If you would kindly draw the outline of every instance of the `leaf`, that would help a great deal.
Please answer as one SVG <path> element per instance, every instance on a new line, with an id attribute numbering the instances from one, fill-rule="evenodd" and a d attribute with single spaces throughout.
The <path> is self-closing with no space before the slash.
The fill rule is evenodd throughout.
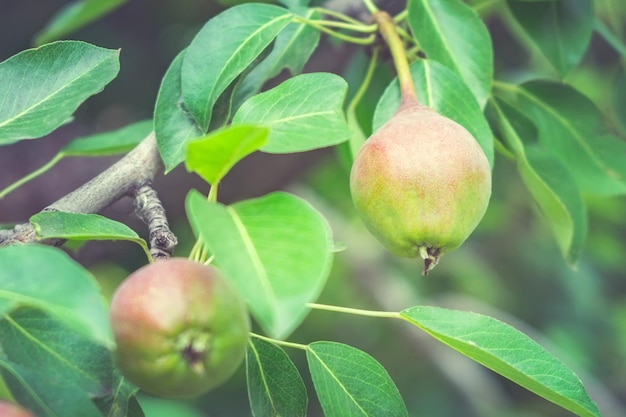
<path id="1" fill-rule="evenodd" d="M 195 172 L 211 185 L 215 187 L 237 162 L 260 148 L 266 143 L 269 131 L 265 128 L 249 126 L 233 126 L 217 131 L 190 143 L 187 148 L 186 167 L 189 172 Z"/>
<path id="2" fill-rule="evenodd" d="M 247 300 L 250 311 L 265 332 L 275 338 L 284 338 L 301 323 L 308 311 L 306 304 L 317 298 L 327 279 L 332 261 L 333 245 L 330 227 L 324 217 L 304 200 L 283 192 L 272 193 L 259 198 L 242 201 L 230 206 L 209 202 L 197 192 L 191 192 L 186 199 L 187 215 L 195 233 L 214 256 L 216 262 L 234 286 Z"/>
<path id="3" fill-rule="evenodd" d="M 599 417 L 600 414 L 595 403 L 590 399 L 578 377 L 560 361 L 527 336 L 512 327 L 493 318 L 473 313 L 426 306 L 417 306 L 405 310 L 400 313 L 403 319 L 423 330 L 431 336 L 477 362 L 544 398 L 582 417 Z"/>
<path id="4" fill-rule="evenodd" d="M 259 92 L 264 82 L 276 76 L 284 69 L 288 69 L 292 76 L 300 73 L 318 44 L 321 33 L 310 25 L 294 22 L 288 24 L 276 37 L 273 48 L 270 54 L 244 78 L 236 93 L 236 102 L 240 103 L 251 96 Z M 316 10 L 303 7 L 289 8 L 293 13 L 308 19 L 316 18 L 320 15 Z"/>
<path id="5" fill-rule="evenodd" d="M 414 81 L 416 93 L 420 103 L 433 108 L 443 115 L 455 121 L 467 129 L 477 141 L 485 153 L 492 167 L 494 156 L 492 132 L 478 104 L 470 91 L 457 75 L 439 63 L 429 60 L 421 60 L 411 64 L 411 74 Z M 400 101 L 400 92 L 397 77 L 387 88 L 378 102 L 373 119 L 373 130 L 376 130 L 391 118 L 398 108 Z"/>
<path id="6" fill-rule="evenodd" d="M 165 173 L 169 172 L 185 159 L 186 147 L 189 142 L 199 137 L 203 134 L 182 102 L 181 77 L 181 71 L 185 50 L 183 50 L 172 62 L 163 79 L 157 97 L 154 114 L 154 127 L 157 144 L 165 166 Z"/>
<path id="7" fill-rule="evenodd" d="M 562 162 L 555 157 L 548 151 L 534 144 L 527 143 L 529 137 L 536 137 L 536 130 L 529 120 L 512 107 L 496 99 L 490 102 L 487 108 L 488 112 L 492 113 L 501 136 L 515 156 L 518 169 L 524 182 L 547 219 L 558 244 L 565 259 L 570 263 L 575 263 L 579 255 L 586 236 L 587 225 L 585 204 L 576 185 L 572 175 Z"/>
<path id="8" fill-rule="evenodd" d="M 251 338 L 249 344 L 246 357 L 246 368 L 248 392 L 252 411 L 254 417 L 270 417 L 279 416 L 304 417 L 306 413 L 308 400 L 305 385 L 297 369 L 287 354 L 277 345 L 255 338 Z"/>
<path id="9" fill-rule="evenodd" d="M 17 310 L 0 321 L 1 348 L 0 359 L 0 367 L 12 393 L 20 403 L 25 405 L 39 416 L 88 417 L 115 416 L 125 416 L 129 399 L 138 389 L 125 381 L 114 368 L 109 351 L 87 339 L 83 338 L 43 313 L 33 309 L 22 308 Z"/>
<path id="10" fill-rule="evenodd" d="M 489 33 L 477 14 L 471 7 L 458 0 L 413 0 L 408 3 L 408 23 L 421 48 L 428 58 L 439 62 L 458 74 L 474 95 L 481 109 L 485 104 L 490 92 L 493 79 L 493 50 Z"/>
<path id="11" fill-rule="evenodd" d="M 206 414 L 202 413 L 196 406 L 184 401 L 174 401 L 167 399 L 158 398 L 146 395 L 141 395 L 138 400 L 146 414 L 147 417 L 206 417 Z"/>
<path id="12" fill-rule="evenodd" d="M 119 415 L 123 417 L 146 417 L 146 415 L 143 411 L 141 406 L 136 396 L 133 396 L 129 399 L 126 410 L 120 410 Z M 113 417 L 117 415 L 109 413 L 109 417 Z M 182 415 L 176 415 L 179 417 L 190 417 L 186 416 Z M 121 413 L 126 413 L 125 415 Z"/>
<path id="13" fill-rule="evenodd" d="M 66 5 L 52 17 L 42 31 L 37 34 L 34 43 L 38 46 L 60 38 L 85 26 L 124 4 L 128 0 L 84 0 L 80 1 L 75 1 Z"/>
<path id="14" fill-rule="evenodd" d="M 310 5 L 308 4 L 312 2 L 309 0 L 281 0 L 280 2 L 290 9 L 296 8 L 301 6 L 305 6 Z"/>
<path id="15" fill-rule="evenodd" d="M 185 105 L 196 121 L 203 132 L 207 131 L 211 118 L 212 108 L 221 94 L 254 60 L 274 39 L 278 34 L 290 21 L 293 15 L 287 10 L 281 7 L 267 4 L 248 3 L 232 7 L 209 20 L 196 36 L 187 49 L 182 66 L 182 90 Z"/>
<path id="16" fill-rule="evenodd" d="M 612 102 L 615 114 L 616 114 L 615 118 L 618 125 L 622 133 L 622 134 L 626 134 L 626 72 L 621 72 L 618 76 L 614 84 L 614 88 L 613 93 Z M 624 56 L 626 57 L 626 53 Z"/>
<path id="17" fill-rule="evenodd" d="M 116 76 L 119 70 L 119 50 L 111 50 L 76 41 L 60 41 L 37 48 L 23 51 L 0 63 L 0 90 L 2 94 L 0 101 L 0 145 L 5 145 L 19 140 L 38 138 L 46 135 L 67 121 L 81 103 L 92 95 L 97 93 Z"/>
<path id="18" fill-rule="evenodd" d="M 569 170 L 557 159 L 539 147 L 535 146 L 526 149 L 528 161 L 528 168 L 522 170 L 522 176 L 545 214 L 550 221 L 550 225 L 565 259 L 571 264 L 575 263 L 582 250 L 587 231 L 586 206 Z M 566 216 L 562 215 L 565 210 Z"/>
<path id="19" fill-rule="evenodd" d="M 588 47 L 593 30 L 594 17 L 592 0 L 571 0 L 524 2 L 507 0 L 507 2 L 513 16 L 524 30 L 562 77 L 566 75 L 579 63 Z"/>
<path id="20" fill-rule="evenodd" d="M 606 135 L 602 115 L 595 105 L 586 97 L 571 87 L 564 84 L 547 81 L 531 81 L 516 88 L 520 108 L 528 118 L 536 124 L 539 130 L 539 142 L 544 148 L 548 149 L 568 167 L 582 191 L 590 194 L 605 195 L 621 194 L 626 192 L 626 165 L 623 160 L 626 155 L 626 142 L 617 138 Z"/>
<path id="21" fill-rule="evenodd" d="M 153 124 L 152 120 L 145 120 L 130 124 L 124 127 L 111 131 L 76 138 L 69 142 L 61 149 L 60 154 L 64 157 L 95 157 L 119 154 L 127 152 L 131 150 L 143 140 L 152 130 Z"/>
<path id="22" fill-rule="evenodd" d="M 401 396 L 386 370 L 372 357 L 366 353 L 348 345 L 331 342 L 315 342 L 308 345 L 307 354 L 307 360 L 314 386 L 326 417 L 363 417 L 368 416 L 375 417 L 384 416 L 388 417 L 403 416 L 408 416 L 407 409 Z"/>
<path id="23" fill-rule="evenodd" d="M 271 90 L 255 95 L 242 105 L 233 118 L 233 124 L 249 124 L 265 126 L 270 129 L 268 143 L 261 150 L 272 153 L 283 153 L 300 152 L 337 144 L 347 140 L 351 134 L 346 122 L 342 108 L 347 90 L 347 83 L 339 76 L 327 73 L 313 73 L 292 77 Z"/>
<path id="24" fill-rule="evenodd" d="M 242 82 L 252 70 L 253 70 L 268 56 L 273 48 L 273 44 L 270 44 L 249 64 L 221 94 L 213 107 L 208 131 L 209 132 L 224 126 L 230 121 L 233 111 L 239 107 L 240 103 L 236 103 L 236 94 L 239 92 Z"/>
<path id="25" fill-rule="evenodd" d="M 147 254 L 150 260 L 149 250 L 145 241 L 138 236 L 136 232 L 124 224 L 96 214 L 88 214 L 51 211 L 49 212 L 42 212 L 31 216 L 30 221 L 34 228 L 39 239 L 57 238 L 73 240 L 126 240 L 139 244 Z"/>
<path id="26" fill-rule="evenodd" d="M 139 389 L 123 377 L 117 368 L 113 368 L 110 384 L 111 388 L 110 392 L 105 393 L 105 396 L 93 399 L 94 401 L 105 416 L 110 417 L 145 417 L 143 412 L 135 397 Z M 113 362 L 111 365 L 114 366 Z"/>
<path id="27" fill-rule="evenodd" d="M 106 347 L 114 346 L 108 318 L 108 313 L 97 283 L 91 274 L 58 249 L 39 245 L 21 245 L 0 248 L 0 300 L 12 302 L 16 306 L 21 305 L 35 307 L 41 309 L 81 335 Z"/>

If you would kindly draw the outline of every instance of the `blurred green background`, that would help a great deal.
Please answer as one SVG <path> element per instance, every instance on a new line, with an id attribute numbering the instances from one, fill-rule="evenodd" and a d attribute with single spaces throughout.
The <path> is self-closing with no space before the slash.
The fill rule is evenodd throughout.
<path id="1" fill-rule="evenodd" d="M 387 253 L 365 230 L 352 209 L 348 186 L 348 170 L 335 150 L 327 149 L 300 155 L 253 155 L 237 166 L 220 187 L 220 199 L 227 203 L 282 188 L 304 197 L 329 218 L 337 241 L 345 244 L 347 249 L 336 254 L 334 269 L 320 302 L 369 309 L 399 310 L 418 304 L 437 305 L 489 314 L 525 332 L 576 371 L 605 417 L 626 417 L 626 197 L 587 198 L 589 230 L 583 254 L 575 268 L 566 265 L 545 222 L 517 174 L 514 163 L 497 154 L 490 210 L 475 233 L 461 248 L 445 257 L 429 278 L 421 277 L 418 261 L 395 258 Z M 105 47 L 121 49 L 121 73 L 107 88 L 80 108 L 74 124 L 61 128 L 50 139 L 4 147 L 0 156 L 0 186 L 34 169 L 79 133 L 109 130 L 151 116 L 160 81 L 171 59 L 187 44 L 204 22 L 226 6 L 211 0 L 131 0 L 114 12 L 68 37 Z M 514 385 L 403 323 L 314 311 L 290 339 L 301 344 L 323 339 L 348 343 L 371 354 L 386 367 L 406 401 L 411 416 L 446 417 L 564 417 L 571 414 Z M 111 157 L 96 164 L 69 160 L 0 203 L 0 222 L 25 221 L 24 214 L 36 212 L 110 164 Z M 0 61 L 32 45 L 33 37 L 66 2 L 57 0 L 0 0 Z M 243 369 L 226 385 L 200 399 L 183 403 L 141 397 L 148 417 L 250 416 Z M 141 250 L 128 243 L 99 242 L 86 244 L 77 259 L 94 271 L 109 294 L 121 279 L 145 261 Z M 591 97 L 601 109 L 609 109 L 618 56 L 600 39 L 594 39 L 584 63 L 568 80 Z M 487 18 L 497 58 L 496 72 L 499 77 L 521 77 L 525 72 L 541 73 L 541 63 L 507 28 L 507 21 Z M 185 257 L 192 242 L 182 207 L 182 196 L 191 188 L 207 189 L 198 179 L 178 169 L 156 183 L 181 242 L 176 253 Z M 332 71 L 354 80 L 366 58 L 353 47 L 323 41 L 305 71 Z M 381 68 L 360 112 L 363 121 L 371 114 L 375 98 L 389 80 L 390 72 Z M 293 351 L 291 357 L 303 372 L 310 396 L 309 416 L 321 416 L 301 351 Z M 143 231 L 141 223 L 129 219 L 130 205 L 122 201 L 106 213 Z M 359 3 L 338 0 L 326 6 L 358 11 Z M 382 7 L 394 10 L 404 3 L 391 1 Z M 610 16 L 624 23 L 624 15 Z M 70 172 L 74 182 L 65 181 Z"/>

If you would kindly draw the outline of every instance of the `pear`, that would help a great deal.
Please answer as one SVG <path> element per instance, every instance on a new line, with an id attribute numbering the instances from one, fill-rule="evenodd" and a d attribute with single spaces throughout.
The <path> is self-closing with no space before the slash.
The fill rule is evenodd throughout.
<path id="1" fill-rule="evenodd" d="M 195 398 L 225 383 L 236 371 L 244 359 L 249 339 L 250 324 L 245 302 L 230 286 L 217 268 L 182 258 L 170 258 L 145 265 L 134 272 L 118 287 L 112 299 L 109 312 L 111 325 L 116 344 L 113 356 L 116 366 L 124 377 L 150 394 L 166 398 Z"/>
<path id="2" fill-rule="evenodd" d="M 490 165 L 483 151 L 472 135 L 461 125 L 414 100 L 403 100 L 401 106 L 391 119 L 368 138 L 357 154 L 351 170 L 350 185 L 353 202 L 366 227 L 389 251 L 398 256 L 412 258 L 420 256 L 424 261 L 424 275 L 434 268 L 442 255 L 459 247 L 468 237 L 480 222 L 487 208 L 491 192 L 491 172 Z"/>

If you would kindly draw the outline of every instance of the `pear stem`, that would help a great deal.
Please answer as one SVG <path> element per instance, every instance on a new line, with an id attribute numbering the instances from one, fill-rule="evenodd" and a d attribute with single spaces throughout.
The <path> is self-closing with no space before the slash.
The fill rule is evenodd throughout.
<path id="1" fill-rule="evenodd" d="M 387 12 L 379 11 L 373 15 L 374 20 L 378 26 L 378 29 L 388 46 L 392 56 L 396 70 L 400 86 L 401 98 L 400 108 L 418 103 L 414 85 L 409 66 L 404 45 L 397 31 L 395 22 Z"/>

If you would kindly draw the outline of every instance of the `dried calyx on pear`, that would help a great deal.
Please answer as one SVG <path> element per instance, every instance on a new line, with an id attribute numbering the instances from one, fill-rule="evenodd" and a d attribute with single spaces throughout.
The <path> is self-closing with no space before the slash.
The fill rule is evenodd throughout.
<path id="1" fill-rule="evenodd" d="M 404 257 L 421 257 L 424 261 L 424 275 L 434 268 L 442 255 L 459 247 L 477 226 L 486 211 L 491 192 L 491 174 L 490 165 L 483 151 L 470 133 L 462 126 L 432 109 L 403 94 L 402 104 L 391 119 L 368 138 L 356 156 L 351 172 L 350 183 L 353 202 L 365 225 L 376 238 L 393 254 Z"/>

